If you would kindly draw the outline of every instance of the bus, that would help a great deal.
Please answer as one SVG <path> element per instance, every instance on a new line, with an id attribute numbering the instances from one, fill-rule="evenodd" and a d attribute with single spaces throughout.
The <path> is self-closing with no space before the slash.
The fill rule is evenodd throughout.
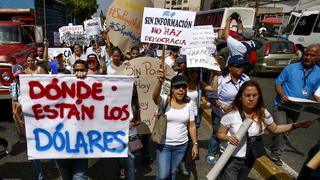
<path id="1" fill-rule="evenodd" d="M 317 10 L 307 10 L 302 12 L 300 16 L 291 33 L 289 34 L 288 39 L 296 44 L 296 45 L 299 49 L 304 48 L 311 44 L 318 43 L 319 43 L 320 35 L 320 6 L 318 6 Z"/>
<path id="2" fill-rule="evenodd" d="M 241 7 L 231 7 L 227 8 L 222 8 L 205 11 L 201 11 L 197 12 L 195 22 L 195 26 L 206 25 L 212 25 L 216 33 L 217 31 L 221 36 L 221 32 L 220 30 L 224 29 L 226 22 L 227 18 L 234 12 L 236 12 L 240 14 L 241 18 L 244 28 L 253 28 L 254 24 L 255 16 L 255 9 L 253 8 Z M 236 25 L 237 25 L 235 21 L 232 21 L 231 26 L 231 30 L 235 32 L 236 32 Z"/>

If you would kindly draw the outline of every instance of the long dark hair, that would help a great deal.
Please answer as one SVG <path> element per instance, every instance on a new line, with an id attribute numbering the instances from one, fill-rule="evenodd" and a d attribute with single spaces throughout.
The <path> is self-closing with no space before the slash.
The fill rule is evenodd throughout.
<path id="1" fill-rule="evenodd" d="M 249 81 L 244 82 L 240 88 L 234 100 L 233 101 L 232 106 L 233 110 L 237 110 L 242 111 L 242 105 L 243 107 L 242 101 L 242 97 L 244 90 L 248 87 L 256 87 L 257 90 L 259 95 L 258 98 L 257 103 L 254 108 L 253 111 L 256 112 L 259 128 L 261 132 L 262 128 L 262 125 L 264 121 L 265 116 L 264 114 L 265 106 L 263 100 L 262 92 L 258 82 L 257 82 L 253 80 L 249 80 Z"/>

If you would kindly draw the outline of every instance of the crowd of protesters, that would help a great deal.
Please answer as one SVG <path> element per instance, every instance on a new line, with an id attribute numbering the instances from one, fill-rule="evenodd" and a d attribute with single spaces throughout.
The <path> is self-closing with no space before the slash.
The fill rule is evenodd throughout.
<path id="1" fill-rule="evenodd" d="M 167 117 L 167 126 L 165 138 L 156 148 L 157 179 L 163 180 L 168 179 L 174 180 L 178 171 L 185 175 L 189 174 L 185 167 L 186 154 L 191 147 L 192 160 L 199 159 L 198 132 L 201 122 L 201 97 L 205 95 L 212 108 L 212 135 L 209 141 L 208 150 L 205 160 L 214 165 L 229 143 L 238 146 L 219 176 L 222 179 L 246 179 L 255 159 L 266 154 L 262 140 L 262 135 L 265 129 L 276 134 L 274 139 L 270 158 L 278 165 L 282 164 L 280 157 L 283 151 L 283 134 L 297 128 L 307 128 L 314 122 L 310 120 L 297 121 L 299 113 L 287 110 L 282 105 L 290 101 L 290 97 L 295 97 L 320 101 L 319 89 L 320 85 L 320 68 L 317 64 L 320 58 L 320 44 L 309 45 L 301 61 L 288 65 L 281 73 L 275 82 L 277 95 L 275 99 L 275 112 L 268 111 L 264 104 L 260 85 L 249 77 L 245 72 L 248 62 L 247 56 L 249 49 L 259 46 L 249 39 L 255 34 L 252 30 L 243 28 L 241 18 L 233 14 L 226 20 L 226 28 L 234 19 L 237 23 L 238 29 L 238 37 L 232 37 L 229 33 L 229 27 L 224 30 L 223 37 L 229 50 L 229 56 L 225 66 L 221 65 L 222 73 L 216 71 L 209 73 L 202 68 L 187 68 L 186 63 L 187 56 L 179 54 L 179 47 L 171 47 L 169 56 L 165 58 L 165 63 L 176 71 L 176 75 L 171 80 L 170 95 L 160 95 L 161 87 L 166 78 L 163 67 L 158 70 L 158 80 L 153 92 L 152 98 L 159 109 L 163 109 Z M 19 65 L 13 65 L 15 81 L 12 86 L 13 115 L 21 137 L 25 136 L 24 129 L 23 114 L 19 100 L 19 74 L 73 74 L 80 78 L 90 75 L 113 75 L 122 64 L 141 56 L 160 57 L 152 45 L 146 44 L 140 47 L 132 47 L 130 51 L 125 53 L 118 47 L 113 46 L 108 37 L 108 32 L 105 32 L 103 42 L 92 41 L 91 46 L 84 51 L 82 46 L 75 44 L 72 48 L 72 55 L 66 61 L 61 54 L 56 54 L 54 59 L 48 60 L 48 43 L 45 39 L 43 46 L 37 48 L 37 57 L 30 55 L 26 57 L 26 68 Z M 88 159 L 54 159 L 62 179 L 87 179 Z M 128 158 L 119 159 L 119 179 L 135 179 L 135 153 L 128 150 Z M 128 139 L 137 137 L 137 131 L 134 127 L 139 125 L 141 120 L 137 88 L 133 89 L 132 104 L 132 112 Z M 150 135 L 140 135 L 143 146 L 141 155 L 144 163 L 151 163 Z M 253 122 L 245 137 L 241 140 L 235 135 L 245 118 L 250 118 Z M 40 160 L 32 160 L 37 179 L 45 179 Z M 304 170 L 303 178 L 311 174 L 318 177 L 320 176 L 314 172 Z M 259 36 L 266 34 L 266 29 L 262 28 Z M 208 76 L 209 81 L 205 81 L 202 75 Z M 100 46 L 106 46 L 105 51 Z M 271 114 L 275 114 L 274 119 Z M 319 145 L 314 147 L 319 149 Z"/>

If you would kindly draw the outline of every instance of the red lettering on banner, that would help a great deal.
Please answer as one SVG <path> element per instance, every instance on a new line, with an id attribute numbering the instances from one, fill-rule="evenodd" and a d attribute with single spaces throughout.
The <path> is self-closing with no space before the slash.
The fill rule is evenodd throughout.
<path id="1" fill-rule="evenodd" d="M 104 108 L 104 119 L 107 120 L 116 120 L 114 121 L 120 120 L 124 121 L 128 119 L 130 114 L 129 113 L 128 109 L 128 105 L 125 105 L 121 107 L 113 107 L 110 109 L 108 105 L 105 105 Z"/>
<path id="2" fill-rule="evenodd" d="M 91 86 L 87 84 L 83 81 L 79 81 L 72 83 L 69 85 L 65 82 L 63 81 L 60 86 L 58 83 L 58 79 L 54 78 L 51 83 L 45 86 L 40 83 L 41 82 L 35 81 L 30 81 L 29 84 L 29 95 L 31 99 L 40 99 L 45 97 L 49 100 L 57 100 L 61 98 L 76 98 L 79 100 L 87 99 L 91 97 L 95 100 L 101 101 L 105 99 L 104 95 L 99 95 L 103 92 L 102 87 L 102 83 L 96 82 L 91 85 L 93 86 Z"/>
<path id="3" fill-rule="evenodd" d="M 36 120 L 39 120 L 44 118 L 44 115 L 40 114 L 43 112 L 41 108 L 41 105 L 40 104 L 36 104 L 32 106 L 32 109 Z"/>

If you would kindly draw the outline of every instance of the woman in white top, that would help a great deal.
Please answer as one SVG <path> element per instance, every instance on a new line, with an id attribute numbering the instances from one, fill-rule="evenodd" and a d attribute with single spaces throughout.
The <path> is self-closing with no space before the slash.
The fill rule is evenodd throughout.
<path id="1" fill-rule="evenodd" d="M 155 103 L 161 107 L 158 108 L 163 109 L 166 105 L 167 102 L 167 107 L 164 111 L 167 117 L 167 125 L 166 134 L 161 143 L 157 145 L 156 155 L 157 159 L 157 179 L 162 180 L 168 179 L 175 180 L 176 174 L 176 170 L 184 155 L 187 149 L 188 143 L 188 129 L 193 143 L 192 154 L 192 158 L 195 159 L 198 155 L 198 146 L 196 132 L 196 127 L 194 121 L 194 116 L 190 101 L 186 94 L 187 89 L 188 85 L 188 79 L 182 75 L 178 75 L 172 78 L 171 83 L 171 91 L 170 96 L 162 95 L 160 97 L 161 86 L 165 79 L 163 69 L 159 69 L 158 81 L 153 92 L 153 99 Z"/>
<path id="2" fill-rule="evenodd" d="M 119 47 L 114 47 L 111 52 L 111 60 L 107 62 L 106 66 L 107 68 L 106 67 L 107 71 L 106 69 L 108 75 L 112 75 L 115 74 L 116 70 L 120 67 L 124 60 L 124 56 L 122 52 Z"/>
<path id="3" fill-rule="evenodd" d="M 240 88 L 232 104 L 232 111 L 222 117 L 221 122 L 217 135 L 222 142 L 221 146 L 221 150 L 224 151 L 228 144 L 238 145 L 236 149 L 233 153 L 231 158 L 225 166 L 220 175 L 222 180 L 230 180 L 247 179 L 248 174 L 251 169 L 256 158 L 266 153 L 265 152 L 261 135 L 263 134 L 265 129 L 267 129 L 272 133 L 282 133 L 290 131 L 290 130 L 303 127 L 304 128 L 308 127 L 314 122 L 310 120 L 306 120 L 291 124 L 279 125 L 275 124 L 270 114 L 264 106 L 262 94 L 259 85 L 256 81 L 251 80 L 245 82 Z M 252 120 L 253 122 L 248 131 L 246 136 L 241 140 L 235 135 L 245 118 Z M 255 147 L 253 148 L 247 148 L 249 147 Z"/>

